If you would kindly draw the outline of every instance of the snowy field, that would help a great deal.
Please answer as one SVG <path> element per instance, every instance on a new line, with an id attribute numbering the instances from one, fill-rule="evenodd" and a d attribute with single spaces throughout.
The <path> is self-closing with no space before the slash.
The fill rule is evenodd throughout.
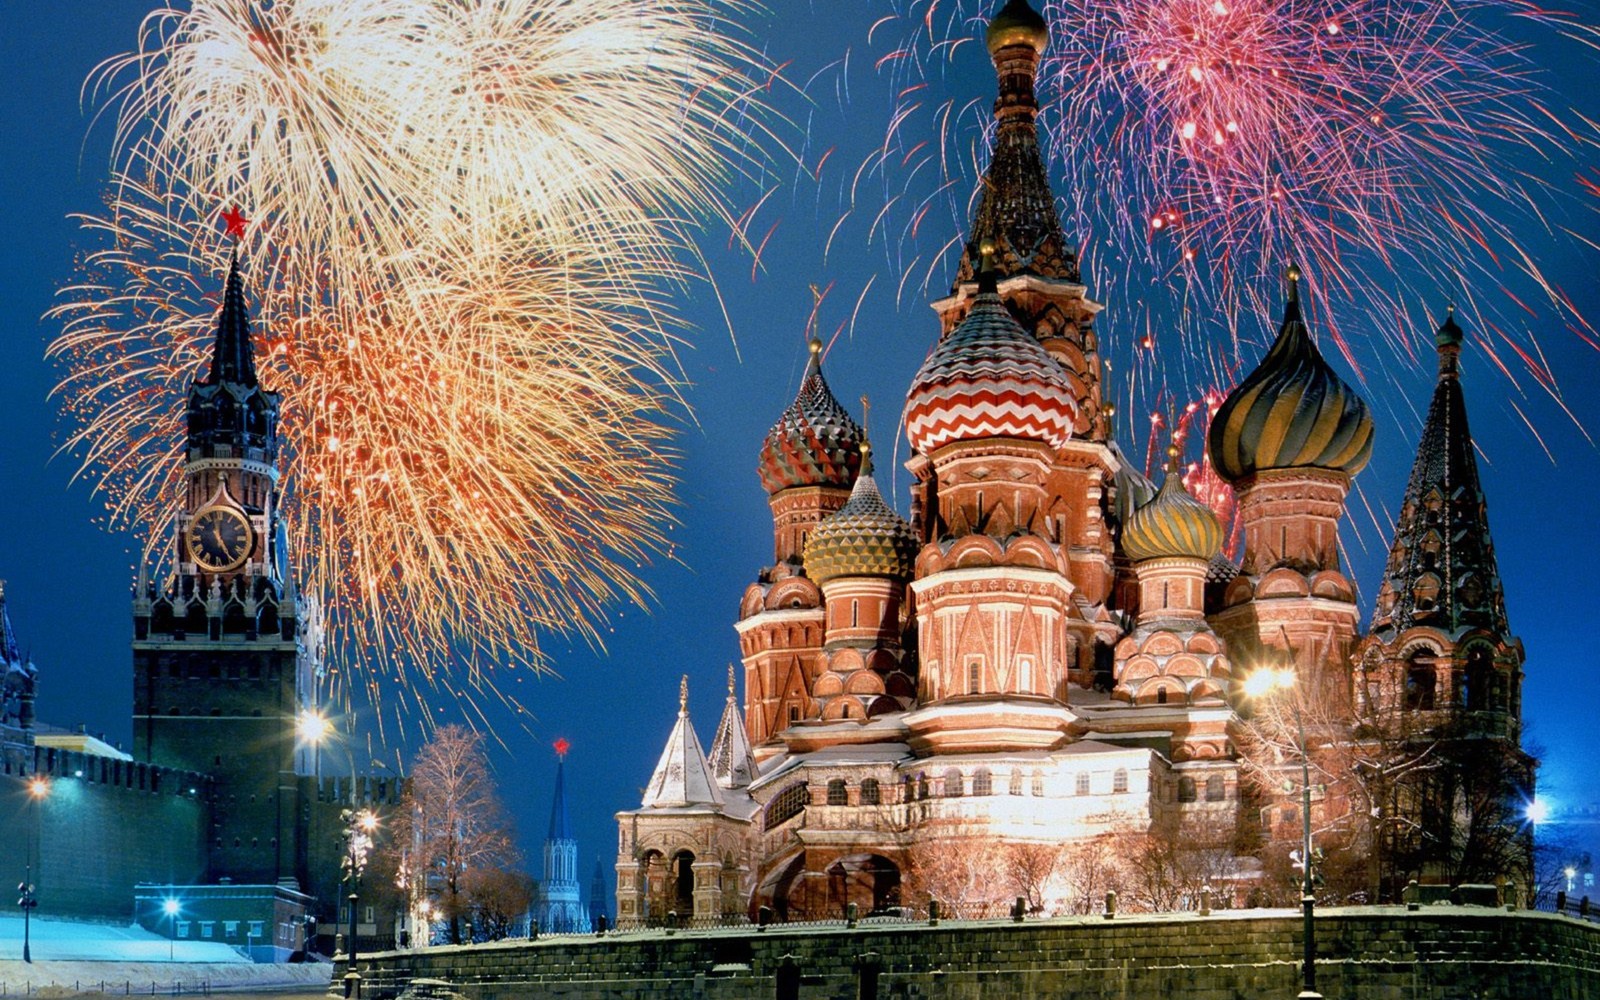
<path id="1" fill-rule="evenodd" d="M 171 940 L 137 927 L 33 918 L 31 922 L 30 949 L 33 963 L 22 963 L 23 922 L 20 917 L 0 916 L 0 998 L 26 997 L 30 993 L 56 994 L 103 991 L 112 995 L 151 995 L 152 985 L 160 996 L 180 991 L 190 993 L 209 983 L 212 989 L 237 990 L 302 988 L 319 993 L 331 979 L 331 966 L 325 963 L 256 965 L 230 945 L 213 942 Z"/>

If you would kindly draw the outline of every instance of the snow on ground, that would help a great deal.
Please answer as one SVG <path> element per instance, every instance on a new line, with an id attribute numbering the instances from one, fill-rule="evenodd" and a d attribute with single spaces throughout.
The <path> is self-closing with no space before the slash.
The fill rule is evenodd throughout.
<path id="1" fill-rule="evenodd" d="M 0 916 L 0 997 L 26 996 L 29 990 L 50 993 L 103 991 L 114 994 L 149 995 L 153 984 L 160 995 L 171 995 L 177 988 L 189 993 L 207 983 L 214 989 L 244 989 L 301 987 L 317 993 L 331 980 L 331 966 L 325 963 L 287 964 L 255 964 L 231 946 L 223 943 L 179 940 L 175 942 L 139 927 L 33 918 L 30 928 L 31 964 L 21 961 L 24 929 L 21 917 Z"/>

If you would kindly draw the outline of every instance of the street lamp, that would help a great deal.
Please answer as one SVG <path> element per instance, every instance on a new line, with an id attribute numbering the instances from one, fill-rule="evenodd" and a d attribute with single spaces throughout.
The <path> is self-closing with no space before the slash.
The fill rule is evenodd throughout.
<path id="1" fill-rule="evenodd" d="M 1311 809 L 1311 787 L 1309 777 L 1309 758 L 1301 709 L 1298 698 L 1290 699 L 1296 722 L 1297 742 L 1302 768 L 1302 805 L 1303 837 L 1300 854 L 1304 872 L 1302 897 L 1304 954 L 1303 961 L 1303 988 L 1298 1000 L 1320 1000 L 1321 994 L 1316 991 L 1315 976 L 1314 884 Z M 1257 699 L 1278 690 L 1293 689 L 1297 680 L 1294 670 L 1289 668 L 1278 669 L 1264 668 L 1255 671 L 1245 679 L 1243 686 L 1246 696 Z"/>
<path id="2" fill-rule="evenodd" d="M 176 923 L 182 906 L 177 898 L 169 897 L 162 903 L 162 910 L 169 920 L 169 963 L 175 960 Z"/>
<path id="3" fill-rule="evenodd" d="M 25 854 L 25 879 L 17 886 L 19 895 L 18 904 L 24 915 L 24 927 L 23 962 L 31 964 L 31 911 L 37 907 L 36 888 L 32 880 L 32 866 L 35 830 L 38 823 L 38 803 L 49 793 L 49 783 L 36 775 L 28 784 L 30 817 L 27 826 L 27 840 Z"/>
<path id="4" fill-rule="evenodd" d="M 349 931 L 346 949 L 347 959 L 347 972 L 345 978 L 345 997 L 349 1000 L 358 1000 L 360 993 L 360 977 L 356 967 L 357 953 L 356 935 L 360 877 L 364 870 L 378 824 L 377 816 L 370 810 L 345 809 L 342 814 L 345 825 L 346 852 L 343 861 L 345 880 L 349 882 Z"/>
<path id="5" fill-rule="evenodd" d="M 312 709 L 305 709 L 296 717 L 296 734 L 301 742 L 311 747 L 314 777 L 320 781 L 320 749 L 332 728 L 330 720 L 319 711 Z"/>

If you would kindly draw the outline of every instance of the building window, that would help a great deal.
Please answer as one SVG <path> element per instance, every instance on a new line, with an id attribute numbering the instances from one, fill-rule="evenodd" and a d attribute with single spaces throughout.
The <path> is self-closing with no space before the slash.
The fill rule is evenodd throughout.
<path id="1" fill-rule="evenodd" d="M 1019 769 L 1014 769 L 1011 773 L 1009 785 L 1009 794 L 1021 796 L 1023 790 L 1023 776 Z"/>
<path id="2" fill-rule="evenodd" d="M 1034 797 L 1042 797 L 1044 794 L 1044 782 L 1042 774 L 1036 771 L 1032 775 L 1031 786 L 1032 784 L 1031 792 Z"/>
<path id="3" fill-rule="evenodd" d="M 788 720 L 790 724 L 797 723 L 800 719 L 800 707 L 793 705 L 788 706 Z"/>
<path id="4" fill-rule="evenodd" d="M 1407 710 L 1433 710 L 1435 702 L 1435 673 L 1432 661 L 1434 656 L 1430 650 L 1424 650 L 1413 654 L 1409 659 L 1405 680 L 1405 694 L 1404 705 Z"/>
<path id="5" fill-rule="evenodd" d="M 778 792 L 767 806 L 763 816 L 763 829 L 770 829 L 783 823 L 802 812 L 807 804 L 809 796 L 807 786 L 804 782 L 797 782 Z"/>
<path id="6" fill-rule="evenodd" d="M 827 804 L 831 806 L 848 805 L 847 785 L 844 779 L 830 779 L 827 784 L 826 797 Z"/>
<path id="7" fill-rule="evenodd" d="M 1188 776 L 1183 776 L 1178 780 L 1177 798 L 1180 803 L 1191 803 L 1197 801 L 1197 788 L 1195 780 Z"/>
<path id="8" fill-rule="evenodd" d="M 376 922 L 375 911 L 375 906 L 369 905 L 365 907 L 363 915 L 363 923 L 372 924 Z"/>
<path id="9" fill-rule="evenodd" d="M 203 921 L 200 925 L 200 936 L 204 939 L 210 939 L 214 937 L 215 927 L 215 923 L 211 921 Z"/>
<path id="10" fill-rule="evenodd" d="M 238 921 L 226 921 L 224 924 L 224 937 L 231 939 L 238 937 L 239 925 Z"/>
<path id="11" fill-rule="evenodd" d="M 983 662 L 981 656 L 972 656 L 967 659 L 967 694 L 972 695 L 982 694 L 983 689 Z"/>
<path id="12" fill-rule="evenodd" d="M 859 600 L 853 599 L 851 603 L 851 627 L 855 627 L 859 626 Z"/>
<path id="13" fill-rule="evenodd" d="M 1034 684 L 1033 671 L 1034 665 L 1032 657 L 1019 657 L 1017 663 L 1017 689 L 1019 693 L 1028 694 L 1034 693 Z"/>
<path id="14" fill-rule="evenodd" d="M 262 921 L 251 921 L 248 923 L 247 934 L 250 938 L 262 938 L 264 929 Z"/>
<path id="15" fill-rule="evenodd" d="M 1206 784 L 1206 801 L 1211 802 L 1224 801 L 1226 796 L 1224 778 L 1218 774 L 1208 777 Z"/>
<path id="16" fill-rule="evenodd" d="M 961 797 L 964 790 L 964 777 L 961 771 L 951 767 L 945 771 L 943 777 L 943 788 L 945 797 Z"/>
<path id="17" fill-rule="evenodd" d="M 1123 768 L 1119 768 L 1114 772 L 1113 781 L 1113 793 L 1120 794 L 1129 792 L 1129 779 L 1127 770 Z"/>
<path id="18" fill-rule="evenodd" d="M 929 780 L 925 772 L 919 772 L 917 776 L 917 794 L 919 799 L 928 799 L 930 790 Z"/>
<path id="19" fill-rule="evenodd" d="M 1090 775 L 1086 772 L 1076 775 L 1076 794 L 1082 796 L 1090 794 Z"/>
<path id="20" fill-rule="evenodd" d="M 973 796 L 988 796 L 993 794 L 991 772 L 985 768 L 980 768 L 975 772 L 972 792 Z"/>
<path id="21" fill-rule="evenodd" d="M 878 780 L 871 778 L 865 778 L 860 784 L 860 800 L 862 805 L 880 805 L 880 792 Z"/>
<path id="22" fill-rule="evenodd" d="M 188 938 L 190 934 L 190 921 L 177 921 L 175 933 L 178 938 Z"/>

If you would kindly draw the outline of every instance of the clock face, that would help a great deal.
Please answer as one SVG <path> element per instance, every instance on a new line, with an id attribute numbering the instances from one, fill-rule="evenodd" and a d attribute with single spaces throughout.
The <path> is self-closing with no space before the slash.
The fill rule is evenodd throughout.
<path id="1" fill-rule="evenodd" d="M 209 507 L 199 512 L 191 522 L 185 537 L 190 558 L 202 569 L 213 572 L 222 572 L 233 569 L 244 562 L 253 547 L 252 531 L 246 518 L 236 510 L 226 507 Z"/>

